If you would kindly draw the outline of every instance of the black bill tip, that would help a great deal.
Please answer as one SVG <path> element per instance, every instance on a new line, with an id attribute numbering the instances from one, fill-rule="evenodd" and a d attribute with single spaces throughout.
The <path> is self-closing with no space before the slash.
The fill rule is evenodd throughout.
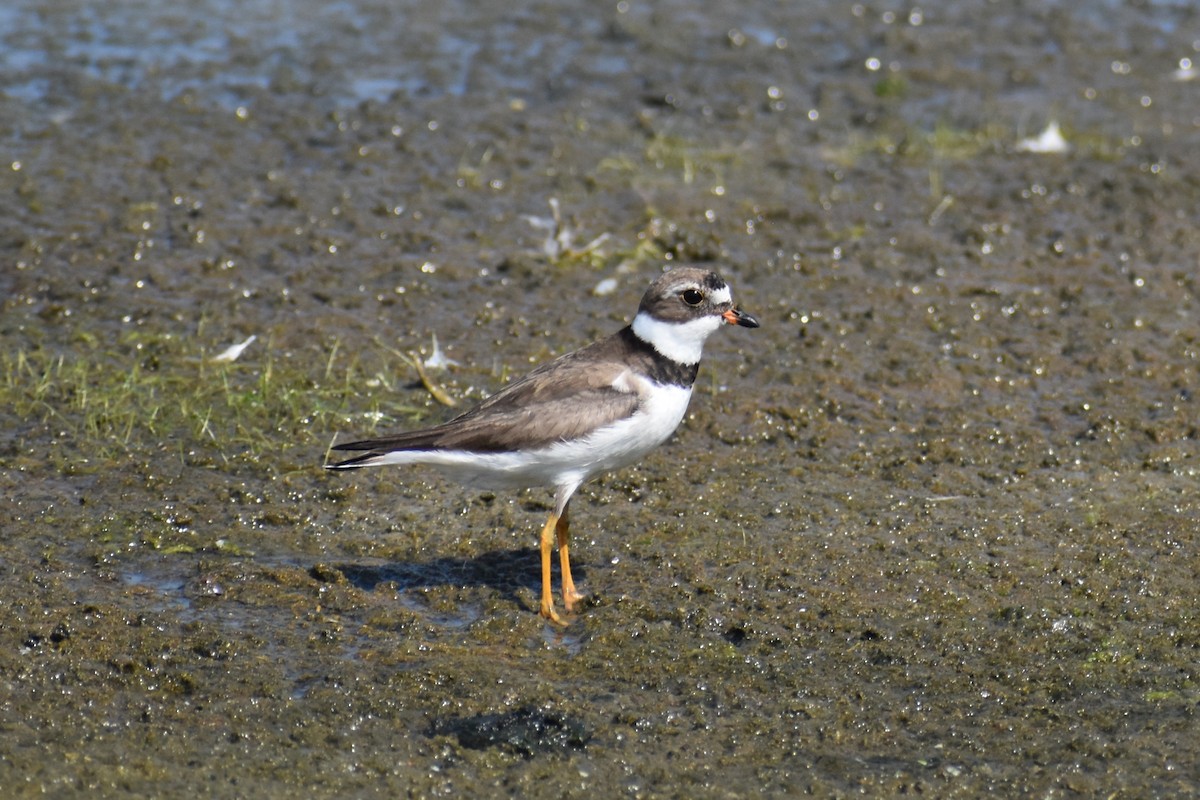
<path id="1" fill-rule="evenodd" d="M 727 324 L 736 325 L 749 328 L 757 328 L 761 326 L 756 318 L 738 308 L 734 308 L 722 313 L 722 317 Z"/>

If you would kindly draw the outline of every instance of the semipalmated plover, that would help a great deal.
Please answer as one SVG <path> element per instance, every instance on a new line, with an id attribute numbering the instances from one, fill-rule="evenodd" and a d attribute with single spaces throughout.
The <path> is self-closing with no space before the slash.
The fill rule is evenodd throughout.
<path id="1" fill-rule="evenodd" d="M 734 306 L 729 286 L 716 273 L 698 268 L 680 268 L 665 273 L 650 285 L 631 324 L 610 336 L 540 366 L 449 422 L 427 429 L 336 445 L 332 449 L 365 452 L 326 468 L 345 469 L 369 466 L 423 464 L 436 466 L 466 485 L 488 488 L 554 487 L 554 507 L 540 535 L 542 582 L 540 614 L 556 623 L 564 624 L 554 607 L 551 590 L 551 553 L 556 539 L 559 547 L 563 605 L 571 613 L 583 597 L 575 589 L 569 564 L 568 509 L 573 492 L 592 475 L 630 464 L 667 439 L 684 417 L 706 338 L 724 324 L 758 328 L 758 320 Z"/>

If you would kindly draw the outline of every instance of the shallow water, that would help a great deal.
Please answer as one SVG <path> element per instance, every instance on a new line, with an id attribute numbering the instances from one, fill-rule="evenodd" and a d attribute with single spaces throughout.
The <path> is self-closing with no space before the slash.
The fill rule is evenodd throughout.
<path id="1" fill-rule="evenodd" d="M 0 782 L 5 795 L 342 796 L 354 794 L 693 797 L 770 795 L 1196 795 L 1197 517 L 1197 86 L 1175 72 L 1200 56 L 1196 10 L 1184 3 L 1018 6 L 982 2 L 890 10 L 861 4 L 537 4 L 310 2 L 61 3 L 0 9 L 0 195 L 3 509 Z M 427 473 L 326 474 L 319 468 L 332 439 L 445 418 L 402 355 L 440 347 L 457 364 L 430 374 L 452 396 L 469 403 L 536 363 L 619 327 L 664 262 L 717 267 L 764 327 L 723 331 L 710 343 L 689 416 L 672 441 L 637 466 L 587 484 L 573 503 L 575 575 L 591 602 L 565 631 L 538 618 L 536 535 L 550 505 L 547 491 L 474 495 Z M 1019 144 L 1060 122 L 1070 151 L 1035 155 Z M 232 365 L 206 359 L 256 335 Z"/>

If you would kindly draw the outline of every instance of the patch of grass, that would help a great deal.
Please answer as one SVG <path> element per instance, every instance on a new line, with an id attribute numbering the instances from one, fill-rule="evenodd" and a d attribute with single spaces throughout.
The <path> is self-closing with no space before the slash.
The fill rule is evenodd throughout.
<path id="1" fill-rule="evenodd" d="M 851 132 L 842 143 L 823 148 L 822 157 L 841 166 L 854 166 L 867 156 L 880 155 L 891 156 L 918 164 L 928 163 L 934 169 L 958 162 L 968 161 L 987 153 L 1012 151 L 1023 137 L 1017 132 L 999 123 L 987 123 L 978 128 L 963 128 L 944 121 L 938 123 L 931 129 L 921 129 L 896 120 L 892 120 L 869 134 Z M 1064 125 L 1064 134 L 1073 152 L 1106 161 L 1113 161 L 1122 156 L 1127 149 L 1138 146 L 1141 141 L 1118 141 L 1107 136 L 1074 129 Z"/>
<path id="2" fill-rule="evenodd" d="M 603 159 L 597 166 L 598 171 L 613 171 L 624 174 L 635 175 L 645 170 L 648 165 L 657 171 L 677 174 L 684 185 L 692 185 L 704 180 L 715 186 L 723 184 L 728 169 L 739 160 L 738 153 L 732 148 L 707 146 L 689 139 L 659 130 L 653 130 L 645 145 L 642 159 L 619 155 Z"/>
<path id="3" fill-rule="evenodd" d="M 704 147 L 683 138 L 657 131 L 648 143 L 645 152 L 645 160 L 657 169 L 678 172 L 685 185 L 693 185 L 701 175 L 709 174 L 713 183 L 718 184 L 723 183 L 724 168 L 735 159 L 731 152 Z"/>
<path id="4" fill-rule="evenodd" d="M 905 127 L 894 130 L 884 130 L 870 136 L 851 134 L 841 146 L 824 148 L 824 156 L 835 163 L 851 167 L 866 156 L 879 154 L 898 157 L 915 162 L 949 162 L 969 160 L 983 153 L 1002 149 L 1011 142 L 1011 133 L 998 125 L 988 125 L 975 130 L 956 127 L 940 122 L 931 131 Z"/>
<path id="5" fill-rule="evenodd" d="M 392 363 L 386 350 L 377 355 L 388 362 L 371 369 L 360 355 L 345 356 L 335 344 L 325 359 L 277 352 L 269 339 L 234 363 L 214 362 L 177 337 L 138 331 L 109 344 L 90 337 L 78 340 L 69 354 L 37 350 L 0 354 L 0 413 L 13 417 L 3 423 L 30 447 L 29 438 L 53 438 L 53 446 L 42 448 L 52 461 L 63 463 L 83 457 L 106 462 L 134 452 L 178 451 L 182 457 L 211 462 L 274 460 L 291 449 L 301 448 L 309 458 L 314 447 L 329 443 L 335 431 L 352 429 L 364 434 L 379 426 L 412 422 L 428 412 L 407 402 L 393 376 L 411 371 L 402 363 Z"/>

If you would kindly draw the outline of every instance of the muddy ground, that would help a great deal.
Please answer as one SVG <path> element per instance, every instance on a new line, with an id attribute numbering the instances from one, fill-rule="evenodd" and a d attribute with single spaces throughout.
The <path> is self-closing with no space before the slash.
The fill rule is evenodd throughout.
<path id="1" fill-rule="evenodd" d="M 206 0 L 179 8 L 21 0 L 0 12 L 0 483 L 0 791 L 5 796 L 616 796 L 1196 796 L 1200 791 L 1198 574 L 1200 147 L 1200 14 L 1187 3 L 737 3 L 339 3 Z M 652 276 L 676 262 L 718 268 L 763 328 L 722 330 L 710 343 L 689 416 L 672 441 L 637 466 L 587 484 L 573 503 L 577 577 L 591 601 L 564 631 L 538 618 L 536 539 L 550 492 L 473 494 L 426 472 L 324 473 L 330 442 L 447 418 L 410 363 L 440 353 L 457 363 L 426 372 L 452 399 L 470 403 L 537 363 L 621 326 Z M 1067 149 L 1044 153 L 1025 142 L 1058 123 Z M 235 362 L 213 357 L 255 335 Z"/>

